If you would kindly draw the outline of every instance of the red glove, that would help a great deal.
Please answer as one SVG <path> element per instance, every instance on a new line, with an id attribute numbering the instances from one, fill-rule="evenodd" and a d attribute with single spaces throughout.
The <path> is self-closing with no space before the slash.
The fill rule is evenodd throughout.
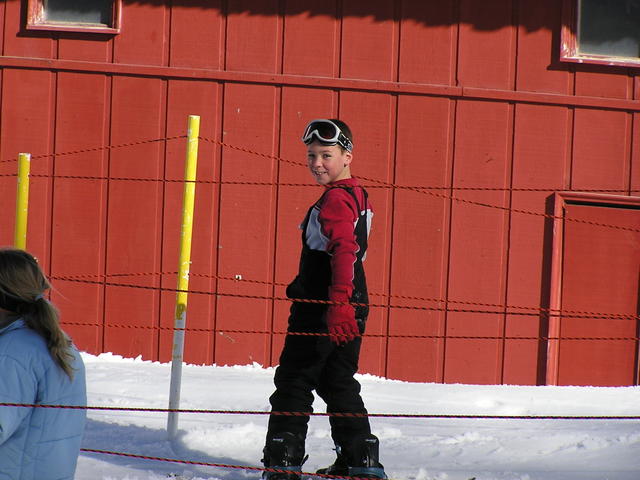
<path id="1" fill-rule="evenodd" d="M 350 297 L 349 292 L 350 288 L 342 286 L 333 286 L 329 288 L 329 300 L 333 302 L 340 302 L 340 304 L 331 304 L 327 311 L 326 318 L 330 339 L 335 344 L 340 345 L 348 342 L 360 335 L 356 320 L 353 306 L 348 304 Z"/>

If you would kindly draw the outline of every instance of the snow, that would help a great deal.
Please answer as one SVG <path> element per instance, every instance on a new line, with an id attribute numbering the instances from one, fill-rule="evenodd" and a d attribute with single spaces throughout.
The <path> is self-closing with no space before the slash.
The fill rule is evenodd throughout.
<path id="1" fill-rule="evenodd" d="M 373 432 L 381 439 L 381 459 L 390 480 L 465 480 L 474 476 L 479 480 L 636 480 L 640 477 L 640 421 L 629 419 L 582 420 L 534 419 L 406 418 L 387 416 L 371 418 Z M 364 399 L 370 414 L 551 416 L 640 416 L 640 387 L 550 387 L 449 385 L 393 381 L 369 375 L 359 375 Z M 169 443 L 166 432 L 167 413 L 161 412 L 89 410 L 83 448 L 217 464 L 259 467 L 268 415 L 179 413 L 179 441 Z M 151 408 L 167 409 L 171 364 L 123 358 L 112 354 L 91 355 L 82 353 L 87 368 L 88 404 L 92 406 Z M 274 369 L 255 364 L 248 366 L 206 366 L 184 365 L 180 409 L 268 412 Z M 192 480 L 239 480 L 260 478 L 260 471 L 192 465 L 85 452 L 81 452 L 75 480 L 164 480 L 178 478 Z M 333 462 L 334 454 L 326 416 L 311 417 L 307 444 L 308 459 L 302 470 L 310 473 Z M 313 410 L 324 413 L 324 404 L 318 399 Z"/>

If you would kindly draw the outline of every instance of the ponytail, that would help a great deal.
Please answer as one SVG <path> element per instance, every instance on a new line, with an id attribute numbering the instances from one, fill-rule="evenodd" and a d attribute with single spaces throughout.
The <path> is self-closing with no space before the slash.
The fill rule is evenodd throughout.
<path id="1" fill-rule="evenodd" d="M 34 310 L 32 314 L 25 315 L 24 320 L 27 325 L 38 333 L 46 340 L 49 351 L 54 360 L 71 379 L 73 378 L 73 369 L 71 363 L 74 357 L 70 350 L 71 348 L 71 342 L 69 338 L 59 326 L 59 314 L 56 308 L 47 300 L 43 296 L 34 301 Z"/>

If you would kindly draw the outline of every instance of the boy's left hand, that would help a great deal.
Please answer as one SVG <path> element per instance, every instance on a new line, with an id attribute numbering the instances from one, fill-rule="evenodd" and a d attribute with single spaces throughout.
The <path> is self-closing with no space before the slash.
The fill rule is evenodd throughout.
<path id="1" fill-rule="evenodd" d="M 327 323 L 331 341 L 338 345 L 349 342 L 359 336 L 359 330 L 354 315 L 353 307 L 349 305 L 332 305 L 327 312 Z"/>
<path id="2" fill-rule="evenodd" d="M 333 343 L 340 345 L 351 341 L 360 335 L 356 320 L 353 306 L 348 304 L 350 295 L 347 287 L 330 287 L 329 292 L 329 297 L 331 301 L 340 303 L 330 305 L 327 311 L 326 318 L 330 339 Z"/>

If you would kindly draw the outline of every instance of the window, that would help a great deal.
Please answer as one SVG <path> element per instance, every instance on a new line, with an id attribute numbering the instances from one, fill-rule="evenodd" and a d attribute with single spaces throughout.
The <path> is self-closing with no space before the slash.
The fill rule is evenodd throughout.
<path id="1" fill-rule="evenodd" d="M 561 61 L 630 66 L 640 66 L 640 0 L 565 0 L 564 9 L 561 48 Z"/>
<path id="2" fill-rule="evenodd" d="M 107 33 L 118 33 L 120 28 L 120 22 L 121 0 L 28 0 L 26 28 L 30 30 L 50 30 Z"/>

